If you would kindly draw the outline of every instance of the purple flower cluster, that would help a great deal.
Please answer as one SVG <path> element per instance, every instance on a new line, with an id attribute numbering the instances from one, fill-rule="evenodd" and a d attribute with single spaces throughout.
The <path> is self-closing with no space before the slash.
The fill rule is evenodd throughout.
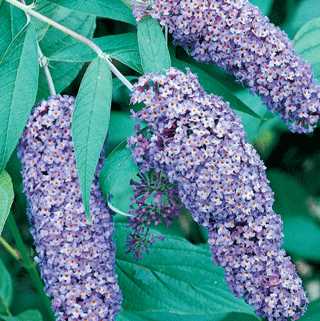
<path id="1" fill-rule="evenodd" d="M 52 298 L 53 308 L 59 321 L 77 321 L 81 320 L 100 321 L 113 321 L 120 308 L 122 299 L 115 272 L 115 247 L 112 239 L 113 229 L 112 217 L 105 205 L 99 188 L 97 175 L 93 184 L 90 203 L 91 207 L 92 223 L 88 223 L 86 220 L 76 168 L 74 152 L 71 136 L 71 117 L 74 107 L 74 98 L 67 96 L 54 96 L 36 106 L 21 140 L 19 152 L 23 167 L 24 186 L 28 201 L 28 210 L 37 253 L 37 259 L 45 285 L 47 294 Z"/>
<path id="2" fill-rule="evenodd" d="M 128 251 L 133 253 L 137 259 L 142 258 L 143 254 L 148 251 L 150 246 L 156 241 L 163 238 L 155 236 L 150 232 L 150 227 L 158 225 L 162 223 L 166 226 L 170 226 L 174 219 L 179 216 L 181 207 L 176 187 L 169 183 L 167 178 L 163 173 L 150 170 L 144 173 L 142 171 L 138 176 L 138 180 L 132 181 L 131 183 L 134 193 L 130 206 L 130 213 L 132 216 L 129 220 L 129 225 L 131 228 L 127 243 Z M 136 142 L 140 141 L 138 137 L 133 136 L 130 140 L 129 144 L 135 146 Z"/>
<path id="3" fill-rule="evenodd" d="M 234 75 L 236 79 L 250 88 L 252 92 L 260 95 L 272 112 L 279 113 L 281 117 L 290 127 L 292 131 L 302 133 L 312 131 L 319 121 L 320 105 L 320 86 L 315 82 L 310 65 L 297 56 L 290 41 L 285 33 L 271 23 L 268 18 L 262 15 L 259 9 L 246 0 L 154 0 L 152 6 L 146 5 L 143 11 L 141 1 L 135 12 L 139 20 L 144 14 L 150 14 L 160 21 L 162 25 L 166 25 L 173 36 L 175 42 L 183 47 L 198 61 L 208 63 L 214 63 L 223 68 Z"/>
<path id="4" fill-rule="evenodd" d="M 137 118 L 146 122 L 148 127 L 148 143 L 141 139 L 136 139 L 137 154 L 133 148 L 134 157 L 139 165 L 147 161 L 151 168 L 165 173 L 171 183 L 177 185 L 179 197 L 196 221 L 209 229 L 209 240 L 216 262 L 225 268 L 227 282 L 235 294 L 242 297 L 256 309 L 258 315 L 265 317 L 270 321 L 278 321 L 297 320 L 304 313 L 307 303 L 307 299 L 293 264 L 281 248 L 283 239 L 281 218 L 272 209 L 274 198 L 265 173 L 265 167 L 254 148 L 245 141 L 245 134 L 241 123 L 228 104 L 218 97 L 206 94 L 200 85 L 195 75 L 190 72 L 186 74 L 171 68 L 166 75 L 151 74 L 141 77 L 134 88 L 132 103 L 144 103 L 147 107 L 136 114 Z"/>

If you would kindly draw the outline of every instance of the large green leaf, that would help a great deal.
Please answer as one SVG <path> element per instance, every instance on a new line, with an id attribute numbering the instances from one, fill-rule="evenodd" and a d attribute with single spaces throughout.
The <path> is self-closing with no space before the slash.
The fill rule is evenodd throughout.
<path id="1" fill-rule="evenodd" d="M 9 175 L 6 171 L 2 171 L 0 174 L 0 236 L 2 232 L 5 224 L 5 223 L 10 212 L 10 209 L 13 202 L 14 196 L 13 184 Z"/>
<path id="2" fill-rule="evenodd" d="M 27 310 L 16 316 L 2 318 L 5 320 L 3 321 L 41 321 L 43 320 L 42 316 L 40 312 L 36 310 Z"/>
<path id="3" fill-rule="evenodd" d="M 292 177 L 282 172 L 273 170 L 268 173 L 275 196 L 275 208 L 278 213 L 282 215 L 284 221 L 285 247 L 289 252 L 299 257 L 307 259 L 319 261 L 320 259 L 320 225 L 312 218 L 308 202 L 309 196 L 302 186 Z"/>
<path id="4" fill-rule="evenodd" d="M 137 261 L 126 252 L 126 239 L 128 232 L 124 224 L 118 223 L 116 227 L 117 253 L 117 270 L 120 284 L 124 297 L 123 307 L 124 313 L 120 314 L 118 320 L 142 321 L 163 321 L 167 320 L 174 321 L 217 321 L 222 319 L 227 313 L 240 312 L 253 315 L 252 309 L 241 300 L 232 295 L 224 280 L 223 270 L 212 263 L 210 252 L 207 246 L 195 246 L 182 238 L 166 235 L 164 240 L 153 245 L 152 251 L 141 260 Z M 159 235 L 156 231 L 152 232 Z"/>
<path id="5" fill-rule="evenodd" d="M 89 0 L 91 1 L 83 0 L 49 0 L 63 6 L 76 10 L 95 15 L 96 16 L 108 18 L 110 19 L 122 21 L 131 24 L 135 24 L 135 20 L 130 9 L 124 4 L 119 0 Z"/>
<path id="6" fill-rule="evenodd" d="M 49 59 L 50 69 L 57 92 L 59 93 L 69 85 L 73 81 L 80 71 L 83 66 L 83 63 L 72 63 L 61 61 L 51 61 L 50 57 L 61 50 L 70 46 L 72 46 L 78 42 L 69 36 L 54 28 L 37 20 L 33 20 L 33 22 L 36 26 L 38 37 L 40 40 L 40 46 L 45 56 Z M 43 0 L 37 3 L 36 10 L 69 28 L 74 30 L 88 38 L 92 38 L 95 27 L 95 17 L 76 11 L 71 10 L 57 5 L 48 1 Z M 49 94 L 47 82 L 44 74 L 42 71 L 40 74 L 39 84 L 38 99 L 46 99 Z"/>
<path id="7" fill-rule="evenodd" d="M 295 48 L 299 54 L 301 54 L 308 62 L 312 64 L 315 75 L 319 81 L 320 79 L 320 18 L 317 18 L 310 21 L 303 26 L 297 33 L 294 39 Z"/>
<path id="8" fill-rule="evenodd" d="M 5 265 L 4 264 L 0 258 L 0 314 L 7 314 L 10 304 L 12 300 L 12 292 L 13 294 L 12 282 L 11 277 Z"/>
<path id="9" fill-rule="evenodd" d="M 0 171 L 4 168 L 17 144 L 23 130 L 36 98 L 39 71 L 37 55 L 36 35 L 33 27 L 29 26 L 25 31 L 19 34 L 9 48 L 0 64 Z"/>
<path id="10" fill-rule="evenodd" d="M 0 8 L 0 22 L 1 20 L 0 27 L 0 35 L 1 33 L 0 42 L 0 62 L 2 56 L 12 40 L 11 25 L 11 21 L 10 8 L 8 3 L 4 3 Z"/>
<path id="11" fill-rule="evenodd" d="M 269 13 L 273 3 L 273 0 L 250 0 L 250 2 L 257 6 L 261 9 L 262 13 L 266 15 Z"/>
<path id="12" fill-rule="evenodd" d="M 100 176 L 100 183 L 102 190 L 108 201 L 109 207 L 116 212 L 124 215 L 128 215 L 130 200 L 133 195 L 133 191 L 130 185 L 131 179 L 137 178 L 138 169 L 132 158 L 131 151 L 126 146 L 126 141 L 117 147 L 107 158 Z"/>
<path id="13" fill-rule="evenodd" d="M 11 5 L 9 5 L 10 7 L 10 11 L 11 29 L 12 39 L 14 39 L 16 37 L 26 24 L 27 22 L 26 14 L 21 10 Z"/>
<path id="14" fill-rule="evenodd" d="M 135 123 L 130 114 L 126 112 L 112 111 L 111 116 L 108 137 L 107 141 L 108 145 L 108 150 L 112 150 L 113 149 L 128 137 L 134 134 L 134 125 Z"/>
<path id="15" fill-rule="evenodd" d="M 1 20 L 0 27 L 0 61 L 1 57 L 9 46 L 12 40 L 13 40 L 26 24 L 26 17 L 23 11 L 16 8 L 5 2 L 0 8 L 0 22 Z"/>
<path id="16" fill-rule="evenodd" d="M 169 52 L 166 41 L 160 26 L 158 22 L 154 18 L 148 17 L 143 19 L 138 23 L 137 28 L 137 32 L 139 48 L 141 59 L 142 66 L 145 73 L 152 72 L 162 72 L 168 69 L 171 65 L 171 61 Z"/>
<path id="17" fill-rule="evenodd" d="M 201 321 L 224 321 L 224 317 L 226 316 L 226 312 L 221 314 L 217 312 L 213 319 L 212 315 L 207 316 L 203 314 L 199 315 L 195 314 L 182 314 L 170 312 L 134 312 L 130 312 L 124 311 L 118 316 L 117 321 L 169 321 L 167 320 L 174 321 L 199 321 L 201 317 Z M 244 321 L 248 321 L 250 320 L 257 321 L 257 318 L 253 317 L 253 320 L 248 314 L 244 314 L 247 319 L 242 320 Z M 237 321 L 235 320 L 228 320 L 231 321 Z"/>
<path id="18" fill-rule="evenodd" d="M 224 97 L 230 103 L 232 108 L 248 114 L 259 119 L 261 117 L 256 113 L 246 104 L 242 101 L 230 90 L 213 77 L 200 68 L 194 65 L 178 59 L 173 59 L 173 63 L 174 67 L 178 68 L 184 71 L 188 68 L 197 75 L 201 84 L 205 90 L 216 95 Z"/>
<path id="19" fill-rule="evenodd" d="M 83 200 L 87 215 L 89 215 L 89 207 L 91 186 L 103 145 L 108 131 L 112 96 L 112 77 L 111 72 L 106 62 L 100 58 L 96 58 L 89 66 L 83 78 L 75 103 L 75 109 L 72 121 L 72 134 L 75 150 L 75 154 Z"/>
<path id="20" fill-rule="evenodd" d="M 320 300 L 316 300 L 318 301 L 313 302 L 310 304 L 306 313 L 300 320 L 301 321 L 319 321 L 320 319 Z"/>
<path id="21" fill-rule="evenodd" d="M 131 92 L 129 90 L 118 78 L 114 78 L 113 81 L 113 102 L 119 104 L 124 110 L 128 112 L 132 107 L 130 103 Z M 131 82 L 133 82 L 137 80 L 138 76 L 127 76 L 127 79 Z"/>
<path id="22" fill-rule="evenodd" d="M 297 2 L 293 5 L 292 12 L 285 29 L 288 33 L 290 37 L 293 37 L 294 35 L 304 24 L 313 19 L 320 16 L 320 11 L 319 0 L 301 0 L 299 1 L 295 1 Z"/>
<path id="23" fill-rule="evenodd" d="M 93 39 L 96 44 L 106 53 L 110 55 L 111 57 L 128 66 L 137 72 L 142 73 L 142 68 L 139 53 L 137 38 L 136 34 L 131 32 L 132 33 L 127 33 L 115 35 L 110 35 Z M 54 54 L 50 55 L 50 62 L 58 62 L 81 63 L 91 61 L 97 56 L 92 50 L 83 44 L 79 43 L 74 43 L 74 44 L 56 51 Z"/>

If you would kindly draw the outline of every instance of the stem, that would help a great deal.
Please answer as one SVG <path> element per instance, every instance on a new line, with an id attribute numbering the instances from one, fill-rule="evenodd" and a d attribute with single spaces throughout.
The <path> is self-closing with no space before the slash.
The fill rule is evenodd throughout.
<path id="1" fill-rule="evenodd" d="M 23 4 L 16 0 L 5 0 L 10 4 L 22 10 L 28 14 L 43 22 L 44 22 L 70 36 L 76 40 L 84 44 L 92 49 L 96 53 L 98 57 L 105 61 L 109 66 L 114 75 L 131 91 L 133 90 L 133 86 L 121 73 L 112 63 L 109 55 L 103 52 L 104 51 L 91 40 L 72 30 L 49 18 L 45 16 L 34 10 L 32 5 L 30 6 Z"/>
<path id="2" fill-rule="evenodd" d="M 0 243 L 7 252 L 13 257 L 14 257 L 15 260 L 19 261 L 20 259 L 20 257 L 17 251 L 18 250 L 16 250 L 2 237 L 0 237 Z"/>
<path id="3" fill-rule="evenodd" d="M 48 313 L 50 320 L 54 321 L 54 318 L 51 307 L 50 301 L 44 291 L 44 287 L 41 279 L 37 270 L 35 263 L 29 255 L 27 247 L 24 243 L 21 235 L 15 220 L 12 211 L 8 218 L 8 227 L 15 241 L 17 247 L 20 253 L 22 261 L 24 267 L 27 271 L 41 298 L 42 302 Z"/>
<path id="4" fill-rule="evenodd" d="M 39 44 L 37 45 L 38 49 L 39 61 L 40 67 L 42 67 L 48 84 L 49 91 L 51 96 L 55 96 L 57 94 L 56 91 L 51 73 L 49 67 L 49 63 L 47 57 L 45 57 L 39 45 Z"/>
<path id="5" fill-rule="evenodd" d="M 4 311 L 7 316 L 12 317 L 12 315 L 10 309 L 7 305 L 8 304 L 4 303 L 2 298 L 0 296 L 0 306 L 2 306 Z"/>

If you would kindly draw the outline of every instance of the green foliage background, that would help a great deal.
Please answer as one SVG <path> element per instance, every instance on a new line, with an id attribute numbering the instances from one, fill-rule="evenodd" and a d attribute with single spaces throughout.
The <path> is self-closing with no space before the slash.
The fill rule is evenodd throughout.
<path id="1" fill-rule="evenodd" d="M 88 193 L 101 148 L 106 139 L 108 157 L 99 181 L 107 199 L 112 194 L 110 204 L 115 211 L 117 256 L 117 271 L 124 298 L 123 309 L 117 321 L 250 321 L 259 320 L 249 306 L 231 294 L 223 280 L 223 271 L 212 263 L 209 250 L 206 244 L 206 232 L 193 223 L 188 214 L 184 213 L 169 230 L 159 226 L 155 232 L 165 234 L 165 240 L 156 244 L 145 258 L 138 262 L 126 253 L 125 242 L 127 232 L 126 217 L 130 195 L 129 180 L 136 175 L 137 170 L 123 141 L 132 134 L 134 125 L 130 117 L 129 92 L 117 78 L 111 78 L 109 67 L 94 54 L 89 48 L 47 25 L 34 19 L 27 27 L 24 13 L 0 0 L 0 230 L 2 237 L 18 251 L 11 253 L 2 241 L 0 245 L 0 321 L 31 321 L 54 320 L 37 268 L 32 258 L 35 254 L 26 215 L 26 204 L 20 173 L 20 166 L 15 149 L 33 105 L 49 95 L 45 76 L 38 66 L 36 38 L 48 60 L 57 92 L 77 95 L 76 109 L 72 126 L 78 169 L 84 201 L 87 206 Z M 320 132 L 318 128 L 313 135 L 296 135 L 289 133 L 280 120 L 269 113 L 258 97 L 253 96 L 230 77 L 216 67 L 196 63 L 179 48 L 173 48 L 169 37 L 168 47 L 160 26 L 153 19 L 145 19 L 137 25 L 128 6 L 120 0 L 38 0 L 35 9 L 96 42 L 131 82 L 144 72 L 160 71 L 172 66 L 182 69 L 189 68 L 196 73 L 207 91 L 224 97 L 241 117 L 246 129 L 248 139 L 256 148 L 265 161 L 276 200 L 275 209 L 283 216 L 285 232 L 285 247 L 296 262 L 312 304 L 302 321 L 320 321 Z M 320 0 L 252 0 L 276 24 L 285 30 L 294 42 L 296 50 L 313 65 L 316 77 L 320 80 Z M 90 216 L 89 206 L 86 214 Z"/>

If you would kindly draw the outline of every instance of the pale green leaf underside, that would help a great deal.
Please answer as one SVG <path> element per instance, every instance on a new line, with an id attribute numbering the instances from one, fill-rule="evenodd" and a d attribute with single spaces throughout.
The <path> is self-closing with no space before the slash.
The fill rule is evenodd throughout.
<path id="1" fill-rule="evenodd" d="M 16 146 L 21 135 L 35 101 L 36 97 L 38 82 L 39 69 L 37 56 L 36 35 L 32 26 L 30 26 L 18 35 L 7 51 L 0 65 L 0 171 L 4 168 L 12 153 Z"/>
<path id="2" fill-rule="evenodd" d="M 135 20 L 130 9 L 123 3 L 119 0 L 89 0 L 91 1 L 85 0 L 49 0 L 55 3 L 72 9 L 81 11 L 83 12 L 92 14 L 96 16 L 108 18 L 110 19 L 122 21 L 131 24 L 135 24 Z"/>
<path id="3" fill-rule="evenodd" d="M 82 80 L 78 94 L 75 103 L 75 109 L 72 121 L 72 135 L 75 148 L 75 154 L 77 167 L 84 205 L 88 216 L 90 211 L 89 206 L 91 186 L 99 159 L 108 130 L 109 124 L 112 95 L 112 77 L 111 72 L 106 62 L 97 57 L 89 66 Z"/>
<path id="4" fill-rule="evenodd" d="M 169 52 L 166 41 L 160 26 L 158 22 L 152 18 L 148 17 L 143 19 L 138 23 L 137 28 L 137 32 L 138 42 L 142 66 L 145 73 L 152 72 L 163 72 L 167 70 L 171 65 L 171 61 Z"/>

